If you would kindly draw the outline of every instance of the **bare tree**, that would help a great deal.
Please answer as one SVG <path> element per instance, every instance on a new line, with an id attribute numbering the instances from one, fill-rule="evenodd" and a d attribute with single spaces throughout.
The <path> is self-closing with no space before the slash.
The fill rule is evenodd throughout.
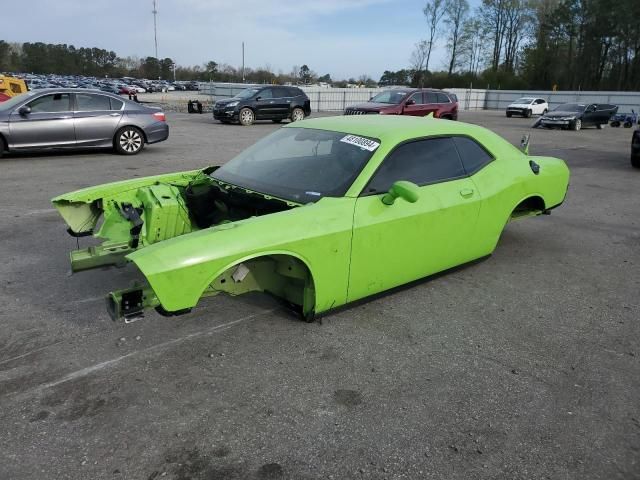
<path id="1" fill-rule="evenodd" d="M 423 70 L 428 53 L 428 42 L 425 40 L 416 43 L 410 58 L 410 64 L 411 68 L 414 73 L 414 82 L 422 88 L 423 86 L 423 78 L 424 80 Z"/>
<path id="2" fill-rule="evenodd" d="M 475 76 L 477 75 L 480 69 L 484 65 L 485 55 L 488 53 L 487 48 L 488 35 L 485 24 L 479 19 L 479 15 L 475 15 L 476 18 L 467 19 L 463 24 L 462 31 L 459 41 L 459 57 L 465 66 L 465 70 Z"/>
<path id="3" fill-rule="evenodd" d="M 437 37 L 439 24 L 444 14 L 444 0 L 428 0 L 423 10 L 423 12 L 426 18 L 428 27 L 428 39 L 427 52 L 424 69 L 428 71 L 429 64 L 434 42 Z"/>
<path id="4" fill-rule="evenodd" d="M 463 23 L 467 16 L 469 9 L 469 5 L 467 0 L 446 0 L 444 11 L 444 22 L 449 28 L 448 45 L 450 49 L 450 59 L 448 73 L 449 77 L 457 65 L 456 60 L 457 62 L 458 49 L 462 32 Z"/>

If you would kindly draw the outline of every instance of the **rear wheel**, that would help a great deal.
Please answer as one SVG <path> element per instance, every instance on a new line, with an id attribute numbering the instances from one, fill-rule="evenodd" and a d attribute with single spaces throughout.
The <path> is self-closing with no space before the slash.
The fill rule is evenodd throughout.
<path id="1" fill-rule="evenodd" d="M 1 136 L 0 139 L 0 158 L 2 157 L 6 150 L 6 144 L 3 138 Z"/>
<path id="2" fill-rule="evenodd" d="M 144 147 L 144 137 L 142 133 L 138 128 L 132 126 L 128 126 L 119 130 L 116 134 L 114 143 L 116 152 L 123 155 L 134 155 L 139 153 Z"/>
<path id="3" fill-rule="evenodd" d="M 241 125 L 245 126 L 249 126 L 253 124 L 255 120 L 255 116 L 253 111 L 249 108 L 244 107 L 246 108 L 241 109 L 239 113 L 239 120 Z"/>
<path id="4" fill-rule="evenodd" d="M 293 122 L 300 121 L 304 119 L 304 111 L 300 108 L 297 107 L 293 109 L 291 116 L 291 121 Z"/>
<path id="5" fill-rule="evenodd" d="M 635 168 L 640 168 L 640 155 L 636 155 L 632 154 L 631 157 L 631 165 Z"/>
<path id="6" fill-rule="evenodd" d="M 602 129 L 603 127 L 603 125 L 601 124 L 597 124 L 596 127 L 598 129 Z"/>
<path id="7" fill-rule="evenodd" d="M 529 109 L 525 111 L 525 115 L 523 115 L 527 118 L 530 118 L 532 114 L 532 111 Z"/>
<path id="8" fill-rule="evenodd" d="M 506 112 L 506 117 L 510 118 L 512 117 L 512 113 L 508 112 Z"/>
<path id="9" fill-rule="evenodd" d="M 548 111 L 549 110 L 545 108 L 542 113 L 542 115 L 546 115 Z"/>

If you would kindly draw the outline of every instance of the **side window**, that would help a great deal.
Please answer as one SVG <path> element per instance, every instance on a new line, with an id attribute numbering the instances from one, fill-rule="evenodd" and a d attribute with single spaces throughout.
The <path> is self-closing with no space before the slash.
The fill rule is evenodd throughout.
<path id="1" fill-rule="evenodd" d="M 62 94 L 58 94 L 46 95 L 32 101 L 28 105 L 33 113 L 43 112 L 52 113 L 70 111 L 70 95 L 66 93 Z"/>
<path id="2" fill-rule="evenodd" d="M 437 98 L 437 103 L 450 103 L 449 98 L 444 94 L 442 93 L 438 93 L 436 94 Z"/>
<path id="3" fill-rule="evenodd" d="M 492 161 L 493 157 L 475 141 L 467 137 L 454 137 L 454 141 L 467 174 L 471 175 L 479 170 Z"/>
<path id="4" fill-rule="evenodd" d="M 295 97 L 304 95 L 303 91 L 299 89 L 294 87 L 293 87 L 288 88 L 288 89 L 290 93 L 290 96 Z"/>
<path id="5" fill-rule="evenodd" d="M 122 110 L 124 103 L 123 101 L 114 98 L 108 97 L 110 98 L 110 102 L 111 110 L 115 110 L 117 111 Z"/>
<path id="6" fill-rule="evenodd" d="M 366 192 L 375 192 L 379 193 L 388 191 L 392 184 L 399 180 L 407 180 L 419 185 L 423 185 L 455 179 L 465 175 L 464 170 L 452 138 L 436 138 L 432 139 L 421 140 L 401 145 L 387 156 L 367 187 Z"/>
<path id="7" fill-rule="evenodd" d="M 283 87 L 274 87 L 272 90 L 273 94 L 273 98 L 283 98 L 288 97 L 290 96 L 288 91 L 289 90 Z"/>
<path id="8" fill-rule="evenodd" d="M 86 112 L 95 111 L 103 111 L 111 109 L 109 97 L 102 95 L 97 95 L 82 93 L 76 93 L 76 105 L 77 111 L 82 111 Z"/>
<path id="9" fill-rule="evenodd" d="M 425 103 L 427 104 L 431 104 L 438 103 L 438 101 L 437 96 L 435 92 L 424 92 L 425 98 Z"/>
<path id="10" fill-rule="evenodd" d="M 536 102 L 536 104 L 541 104 L 545 103 L 544 99 L 538 99 Z"/>
<path id="11" fill-rule="evenodd" d="M 260 97 L 260 99 L 269 99 L 274 98 L 272 89 L 270 88 L 266 88 L 268 89 L 261 90 L 256 96 L 256 97 Z"/>
<path id="12" fill-rule="evenodd" d="M 423 103 L 423 93 L 421 92 L 416 92 L 418 93 L 414 93 L 410 98 L 411 99 L 415 102 L 416 105 L 422 105 Z"/>

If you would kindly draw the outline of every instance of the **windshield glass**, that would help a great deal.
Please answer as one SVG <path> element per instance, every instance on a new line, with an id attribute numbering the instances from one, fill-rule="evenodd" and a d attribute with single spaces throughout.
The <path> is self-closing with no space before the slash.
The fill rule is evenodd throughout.
<path id="1" fill-rule="evenodd" d="M 247 99 L 255 95 L 258 91 L 258 89 L 249 88 L 251 89 L 246 89 L 241 92 L 234 97 L 232 98 L 241 99 Z"/>
<path id="2" fill-rule="evenodd" d="M 378 140 L 337 132 L 295 127 L 297 128 L 282 128 L 261 140 L 212 173 L 212 178 L 241 187 L 299 203 L 306 203 L 316 201 L 325 196 L 334 197 L 343 196 L 380 144 Z"/>
<path id="3" fill-rule="evenodd" d="M 372 98 L 369 102 L 392 104 L 399 104 L 406 95 L 407 93 L 406 91 L 398 90 L 388 90 L 380 93 Z"/>
<path id="4" fill-rule="evenodd" d="M 554 111 L 569 112 L 583 112 L 585 109 L 586 105 L 580 104 L 564 104 L 555 108 Z"/>
<path id="5" fill-rule="evenodd" d="M 518 104 L 530 104 L 533 100 L 533 98 L 524 97 L 514 101 L 513 103 Z"/>
<path id="6" fill-rule="evenodd" d="M 27 99 L 29 97 L 33 96 L 36 92 L 26 92 L 28 93 L 21 94 L 11 98 L 8 100 L 0 103 L 0 111 L 5 111 L 11 109 L 16 105 Z"/>

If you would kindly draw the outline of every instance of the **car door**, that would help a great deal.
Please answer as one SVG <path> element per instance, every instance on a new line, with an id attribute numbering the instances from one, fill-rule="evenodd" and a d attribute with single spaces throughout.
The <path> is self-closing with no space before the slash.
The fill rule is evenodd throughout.
<path id="1" fill-rule="evenodd" d="M 597 105 L 593 104 L 589 104 L 585 109 L 582 119 L 582 125 L 584 126 L 589 125 L 593 125 L 598 123 L 597 119 L 598 117 L 597 109 Z"/>
<path id="2" fill-rule="evenodd" d="M 423 92 L 414 92 L 405 102 L 405 106 L 403 110 L 403 115 L 416 116 L 424 116 L 428 114 L 425 111 L 425 105 Z"/>
<path id="3" fill-rule="evenodd" d="M 472 243 L 481 201 L 473 182 L 466 175 L 452 137 L 422 139 L 402 144 L 392 151 L 382 163 L 355 203 L 348 301 L 352 301 L 427 276 L 473 259 L 473 254 L 466 244 Z M 384 204 L 381 199 L 394 181 L 407 180 L 419 185 L 419 198 L 414 204 L 398 199 L 391 205 Z"/>
<path id="4" fill-rule="evenodd" d="M 272 89 L 273 93 L 272 115 L 277 118 L 285 118 L 289 116 L 290 112 L 290 106 L 293 99 L 290 93 L 290 89 L 283 87 L 275 87 Z"/>
<path id="5" fill-rule="evenodd" d="M 9 134 L 8 143 L 10 149 L 55 147 L 74 146 L 76 142 L 73 115 L 71 104 L 71 93 L 52 93 L 40 96 L 17 108 L 11 114 L 9 120 Z M 28 107 L 26 112 L 23 107 Z"/>
<path id="6" fill-rule="evenodd" d="M 111 143 L 123 115 L 124 102 L 105 95 L 91 93 L 79 92 L 74 94 L 75 98 L 74 119 L 74 123 L 76 134 L 76 141 L 78 146 L 95 146 L 109 144 Z"/>
<path id="7" fill-rule="evenodd" d="M 254 107 L 257 119 L 264 119 L 273 118 L 275 107 L 274 109 L 275 102 L 273 98 L 273 88 L 266 88 L 261 90 L 256 94 L 255 101 L 255 107 Z"/>

